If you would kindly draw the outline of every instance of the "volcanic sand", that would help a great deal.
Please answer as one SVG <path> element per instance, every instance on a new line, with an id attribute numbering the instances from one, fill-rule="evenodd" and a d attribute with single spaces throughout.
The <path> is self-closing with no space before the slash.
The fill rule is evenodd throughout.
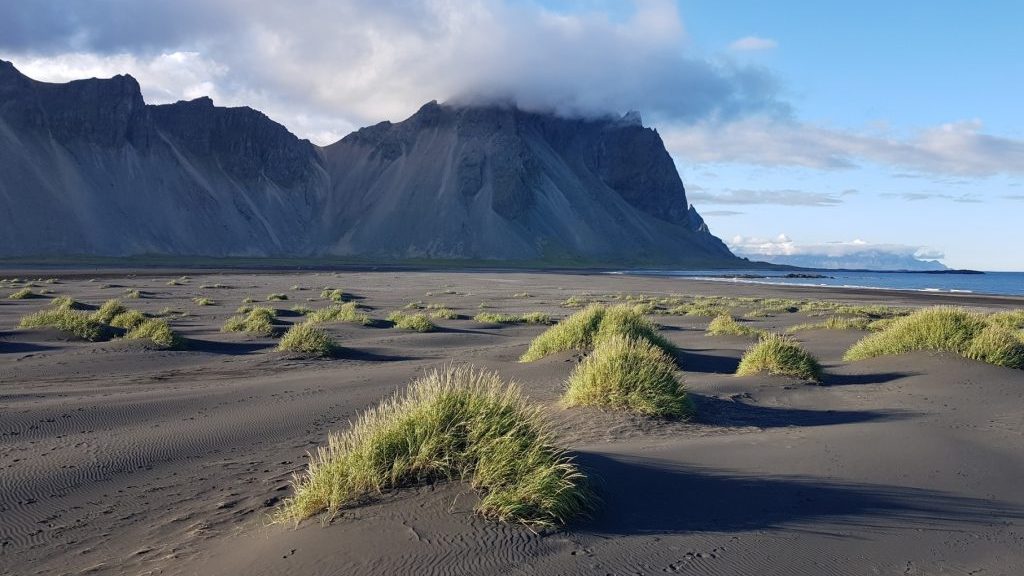
<path id="1" fill-rule="evenodd" d="M 841 354 L 864 332 L 816 330 L 796 335 L 823 362 L 827 375 L 821 387 L 779 377 L 731 375 L 750 338 L 705 336 L 706 317 L 654 316 L 664 335 L 681 348 L 679 361 L 699 414 L 694 422 L 680 423 L 591 409 L 563 409 L 556 402 L 579 353 L 562 353 L 526 365 L 516 360 L 544 326 L 480 324 L 470 319 L 483 303 L 494 312 L 544 311 L 560 318 L 573 311 L 560 305 L 568 296 L 618 294 L 785 297 L 908 306 L 959 304 L 993 310 L 1024 306 L 1014 298 L 765 286 L 609 275 L 509 272 L 267 272 L 118 270 L 114 271 L 7 271 L 0 276 L 58 277 L 59 282 L 37 286 L 94 306 L 114 297 L 149 314 L 171 306 L 189 315 L 169 317 L 173 328 L 188 339 L 188 350 L 167 351 L 131 341 L 82 342 L 48 329 L 16 329 L 19 317 L 49 305 L 46 299 L 0 300 L 0 574 L 662 574 L 1024 574 L 1024 373 L 943 354 L 921 353 L 844 363 Z M 545 407 L 559 441 L 570 447 L 601 499 L 593 515 L 547 533 L 488 521 L 471 513 L 476 496 L 467 485 L 452 482 L 401 489 L 326 518 L 294 525 L 269 524 L 269 515 L 290 492 L 292 474 L 303 471 L 308 453 L 366 409 L 424 372 L 454 360 L 497 370 Z M 218 331 L 244 298 L 286 293 L 289 300 L 276 303 L 283 326 L 300 319 L 289 306 L 324 307 L 323 287 L 342 288 L 379 319 L 411 302 L 445 304 L 466 318 L 436 321 L 439 331 L 415 334 L 377 325 L 327 324 L 343 349 L 338 359 L 310 360 L 275 351 L 276 340 Z M 816 319 L 801 313 L 782 313 L 749 323 L 770 330 Z M 144 291 L 143 299 L 123 298 L 130 287 Z M 183 286 L 166 285 L 183 273 L 191 277 Z M 212 298 L 215 306 L 194 305 L 197 295 Z"/>

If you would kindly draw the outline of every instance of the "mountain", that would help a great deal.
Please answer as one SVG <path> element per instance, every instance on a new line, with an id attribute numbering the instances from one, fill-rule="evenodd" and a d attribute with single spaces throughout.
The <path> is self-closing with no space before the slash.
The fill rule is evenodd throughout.
<path id="1" fill-rule="evenodd" d="M 217 108 L 209 98 L 164 105 L 146 105 L 137 82 L 129 76 L 51 84 L 28 79 L 7 62 L 0 63 L 0 256 L 155 255 L 274 257 L 342 257 L 386 261 L 425 259 L 517 260 L 541 263 L 650 264 L 673 266 L 727 266 L 739 263 L 687 202 L 684 186 L 657 132 L 642 126 L 636 113 L 617 118 L 580 119 L 521 111 L 513 106 L 451 106 L 430 102 L 404 122 L 376 124 L 321 149 L 250 108 Z"/>
<path id="2" fill-rule="evenodd" d="M 751 258 L 774 264 L 794 266 L 805 268 L 839 270 L 916 271 L 937 271 L 948 270 L 947 266 L 936 260 L 927 260 L 919 259 L 910 254 L 895 253 L 882 250 L 866 250 L 840 255 L 818 254 L 809 253 L 805 254 L 779 255 L 746 254 Z"/>

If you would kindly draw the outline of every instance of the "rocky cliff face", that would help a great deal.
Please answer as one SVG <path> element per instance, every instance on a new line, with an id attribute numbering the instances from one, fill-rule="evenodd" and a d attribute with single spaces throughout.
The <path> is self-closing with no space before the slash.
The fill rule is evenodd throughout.
<path id="1" fill-rule="evenodd" d="M 595 120 L 570 119 L 524 112 L 511 107 L 454 107 L 430 103 L 404 122 L 369 126 L 323 149 L 299 139 L 257 111 L 247 108 L 219 108 L 207 98 L 161 106 L 145 105 L 137 82 L 129 76 L 51 84 L 33 81 L 0 60 L 0 256 L 162 254 L 224 256 L 346 256 L 393 260 L 412 258 L 457 258 L 636 264 L 725 265 L 736 261 L 687 202 L 683 185 L 657 133 L 641 125 L 636 115 Z"/>

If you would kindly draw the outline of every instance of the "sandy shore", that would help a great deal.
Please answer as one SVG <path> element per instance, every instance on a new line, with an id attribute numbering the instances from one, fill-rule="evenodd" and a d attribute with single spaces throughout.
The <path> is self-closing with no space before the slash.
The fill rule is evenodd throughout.
<path id="1" fill-rule="evenodd" d="M 151 270 L 96 273 L 3 271 L 2 276 L 58 277 L 59 282 L 39 286 L 94 306 L 136 287 L 145 297 L 123 302 L 150 314 L 169 307 L 189 314 L 170 322 L 191 343 L 187 351 L 164 351 L 125 341 L 93 343 L 71 340 L 50 329 L 15 330 L 19 317 L 47 306 L 48 299 L 0 300 L 0 574 L 658 574 L 787 575 L 937 574 L 1016 575 L 1024 571 L 1024 373 L 941 354 L 920 353 L 844 364 L 840 356 L 864 332 L 811 330 L 797 336 L 826 366 L 825 385 L 815 387 L 784 378 L 732 376 L 748 338 L 705 336 L 706 317 L 658 316 L 664 334 L 682 349 L 679 360 L 700 415 L 695 422 L 680 423 L 584 409 L 561 409 L 556 402 L 576 358 L 568 352 L 525 365 L 516 360 L 542 326 L 490 326 L 470 320 L 482 303 L 497 312 L 544 311 L 561 318 L 572 311 L 559 305 L 569 296 L 587 294 L 710 294 L 828 300 L 908 306 L 954 303 L 988 309 L 1024 308 L 1021 298 L 768 286 L 593 274 L 386 272 L 267 273 Z M 290 479 L 328 434 L 423 372 L 452 360 L 471 362 L 518 381 L 531 398 L 546 406 L 561 441 L 572 448 L 603 500 L 595 515 L 551 534 L 485 521 L 471 514 L 475 495 L 458 482 L 401 490 L 323 523 L 313 520 L 296 527 L 267 524 L 267 516 L 290 491 Z M 354 294 L 379 319 L 410 302 L 443 303 L 467 318 L 437 321 L 441 331 L 420 334 L 383 327 L 331 324 L 328 328 L 346 350 L 335 360 L 305 360 L 274 351 L 276 340 L 218 331 L 245 298 L 285 292 L 289 301 L 275 303 L 285 324 L 300 318 L 287 312 L 291 305 L 325 306 L 319 291 L 327 285 Z M 757 327 L 777 329 L 809 320 L 803 313 L 783 313 L 753 321 Z M 212 307 L 191 302 L 197 295 L 214 299 Z M 183 286 L 166 285 L 184 273 L 191 277 Z"/>

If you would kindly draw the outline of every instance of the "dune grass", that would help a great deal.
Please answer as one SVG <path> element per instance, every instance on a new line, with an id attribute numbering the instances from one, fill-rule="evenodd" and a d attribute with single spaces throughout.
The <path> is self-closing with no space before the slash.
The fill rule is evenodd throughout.
<path id="1" fill-rule="evenodd" d="M 222 327 L 222 331 L 227 332 L 242 332 L 264 336 L 272 336 L 275 331 L 274 324 L 276 316 L 276 312 L 273 308 L 265 307 L 254 307 L 246 315 L 237 315 L 230 318 Z"/>
<path id="2" fill-rule="evenodd" d="M 288 300 L 287 294 L 281 293 L 274 293 L 268 295 L 266 299 L 268 301 L 284 301 Z"/>
<path id="3" fill-rule="evenodd" d="M 599 304 L 593 304 L 575 313 L 553 326 L 533 340 L 528 349 L 520 358 L 520 362 L 530 362 L 554 353 L 570 350 L 591 350 L 603 339 L 615 335 L 621 335 L 644 339 L 661 348 L 670 354 L 675 354 L 675 347 L 658 333 L 658 327 L 633 306 L 624 304 L 609 307 Z"/>
<path id="4" fill-rule="evenodd" d="M 18 300 L 27 299 L 33 297 L 34 295 L 31 289 L 27 287 L 18 290 L 8 295 L 7 299 L 12 300 Z"/>
<path id="5" fill-rule="evenodd" d="M 111 299 L 104 302 L 91 316 L 95 321 L 106 324 L 110 324 L 114 317 L 127 311 L 127 308 L 117 299 Z"/>
<path id="6" fill-rule="evenodd" d="M 332 337 L 318 324 L 307 321 L 292 325 L 283 336 L 277 348 L 280 351 L 285 351 L 315 357 L 330 357 L 337 353 L 338 346 Z"/>
<path id="7" fill-rule="evenodd" d="M 853 317 L 831 316 L 824 321 L 815 323 L 803 323 L 792 326 L 787 329 L 787 333 L 794 333 L 807 330 L 869 330 L 873 321 L 868 318 L 862 317 Z"/>
<path id="8" fill-rule="evenodd" d="M 863 338 L 851 347 L 844 356 L 844 360 L 851 361 L 881 356 L 896 355 L 918 350 L 929 351 L 950 352 L 969 358 L 1011 368 L 1024 368 L 1024 344 L 1013 328 L 1006 325 L 1006 317 L 1001 315 L 988 316 L 960 308 L 940 306 L 922 309 L 907 316 L 896 319 L 881 331 Z"/>
<path id="9" fill-rule="evenodd" d="M 148 319 L 146 315 L 137 310 L 126 310 L 115 315 L 108 323 L 112 326 L 130 331 L 145 323 Z"/>
<path id="10" fill-rule="evenodd" d="M 178 335 L 171 329 L 166 320 L 155 318 L 147 318 L 141 323 L 133 327 L 125 334 L 124 338 L 130 340 L 148 340 L 158 346 L 166 348 L 178 348 L 182 347 L 182 341 Z"/>
<path id="11" fill-rule="evenodd" d="M 458 319 L 459 315 L 453 310 L 447 307 L 442 306 L 433 308 L 432 308 L 429 314 L 430 318 L 435 319 L 442 319 L 451 320 Z"/>
<path id="12" fill-rule="evenodd" d="M 321 298 L 331 300 L 340 303 L 345 301 L 346 297 L 345 293 L 342 290 L 338 289 L 325 288 L 320 295 Z"/>
<path id="13" fill-rule="evenodd" d="M 1019 330 L 1024 329 L 1024 310 L 1014 310 L 995 313 L 988 316 L 988 321 L 990 325 L 995 325 L 1000 326 L 1014 330 Z"/>
<path id="14" fill-rule="evenodd" d="M 706 330 L 706 335 L 711 336 L 722 336 L 726 335 L 745 336 L 756 336 L 762 334 L 763 331 L 746 325 L 739 322 L 729 314 L 725 313 L 717 316 L 710 322 Z"/>
<path id="15" fill-rule="evenodd" d="M 812 382 L 821 382 L 822 370 L 818 361 L 795 341 L 791 337 L 775 333 L 765 333 L 760 339 L 744 353 L 735 374 L 742 376 L 762 373 L 789 376 Z"/>
<path id="16" fill-rule="evenodd" d="M 395 328 L 420 332 L 429 332 L 437 328 L 424 313 L 411 314 L 395 311 L 388 315 L 387 320 L 393 323 Z"/>
<path id="17" fill-rule="evenodd" d="M 23 328 L 38 327 L 53 327 L 65 333 L 90 341 L 97 341 L 109 339 L 110 335 L 109 327 L 97 320 L 91 315 L 84 312 L 65 307 L 59 307 L 42 310 L 22 317 L 18 326 Z"/>
<path id="18" fill-rule="evenodd" d="M 476 322 L 487 324 L 516 324 L 520 323 L 529 324 L 551 324 L 552 322 L 550 315 L 540 312 L 532 312 L 518 315 L 514 314 L 507 314 L 488 312 L 482 312 L 473 317 Z"/>
<path id="19" fill-rule="evenodd" d="M 347 431 L 329 435 L 328 444 L 311 456 L 307 472 L 295 478 L 295 495 L 285 501 L 277 516 L 277 521 L 296 521 L 323 512 L 334 513 L 384 491 L 441 479 L 462 479 L 481 493 L 476 510 L 483 517 L 541 527 L 562 525 L 590 508 L 590 495 L 585 478 L 562 449 L 554 445 L 539 409 L 528 403 L 514 383 L 505 384 L 497 374 L 467 366 L 448 367 L 430 372 L 412 383 L 404 394 L 398 394 L 363 413 Z"/>
<path id="20" fill-rule="evenodd" d="M 125 297 L 132 299 L 138 299 L 143 297 L 143 292 L 137 289 L 130 288 L 125 290 Z"/>
<path id="21" fill-rule="evenodd" d="M 348 302 L 343 304 L 330 306 L 326 308 L 320 309 L 307 314 L 307 322 L 318 323 L 342 322 L 355 323 L 366 325 L 371 325 L 373 322 L 369 315 L 359 310 L 359 306 L 354 302 Z"/>
<path id="22" fill-rule="evenodd" d="M 594 406 L 604 408 L 629 411 L 651 416 L 685 418 L 692 414 L 693 407 L 678 376 L 674 360 L 661 349 L 644 339 L 618 335 L 613 335 L 599 342 L 591 353 L 574 370 L 567 382 L 567 388 L 562 400 L 566 406 Z"/>
<path id="23" fill-rule="evenodd" d="M 201 306 L 211 306 L 216 304 L 215 301 L 207 297 L 196 297 L 191 300 L 194 304 Z"/>

